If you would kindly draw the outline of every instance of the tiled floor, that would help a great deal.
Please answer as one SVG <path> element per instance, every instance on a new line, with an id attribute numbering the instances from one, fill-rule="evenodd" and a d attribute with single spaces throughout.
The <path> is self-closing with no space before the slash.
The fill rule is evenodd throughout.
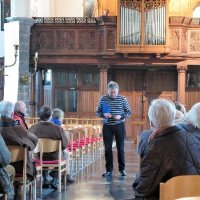
<path id="1" fill-rule="evenodd" d="M 101 173 L 105 171 L 104 165 L 105 167 L 105 162 L 104 155 L 100 157 L 94 162 L 80 172 L 75 176 L 75 183 L 68 185 L 66 190 L 63 188 L 61 193 L 58 193 L 57 190 L 49 189 L 43 189 L 42 199 L 51 200 L 55 199 L 62 200 L 125 200 L 132 199 L 134 196 L 133 192 L 132 185 L 134 178 L 135 172 L 138 171 L 138 159 L 136 153 L 135 147 L 132 142 L 126 141 L 125 147 L 126 163 L 126 167 L 127 177 L 120 177 L 118 170 L 117 157 L 117 152 L 116 147 L 113 148 L 114 158 L 114 169 L 112 177 L 103 178 Z"/>

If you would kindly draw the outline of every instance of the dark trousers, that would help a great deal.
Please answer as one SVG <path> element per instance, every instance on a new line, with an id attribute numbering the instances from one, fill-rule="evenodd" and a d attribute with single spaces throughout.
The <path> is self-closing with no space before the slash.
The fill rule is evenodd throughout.
<path id="1" fill-rule="evenodd" d="M 119 171 L 123 170 L 125 169 L 125 165 L 124 148 L 125 132 L 125 128 L 124 123 L 119 123 L 121 124 L 112 125 L 108 125 L 104 124 L 103 127 L 103 137 L 105 149 L 105 157 L 106 163 L 105 168 L 106 166 L 106 171 L 112 171 L 113 169 L 113 159 L 112 148 L 113 138 L 115 135 L 117 149 L 118 153 L 118 157 Z"/>

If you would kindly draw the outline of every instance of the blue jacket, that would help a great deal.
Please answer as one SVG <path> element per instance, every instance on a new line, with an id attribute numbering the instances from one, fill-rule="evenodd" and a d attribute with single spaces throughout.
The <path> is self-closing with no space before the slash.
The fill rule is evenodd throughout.
<path id="1" fill-rule="evenodd" d="M 2 168 L 6 166 L 10 163 L 11 154 L 8 149 L 4 141 L 2 136 L 0 134 L 0 167 Z"/>

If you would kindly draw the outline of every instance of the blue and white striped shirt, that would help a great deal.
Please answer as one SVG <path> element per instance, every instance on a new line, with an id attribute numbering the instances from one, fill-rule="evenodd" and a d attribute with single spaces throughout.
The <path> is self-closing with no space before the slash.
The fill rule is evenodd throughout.
<path id="1" fill-rule="evenodd" d="M 98 104 L 97 110 L 96 113 L 97 116 L 100 117 L 104 118 L 104 113 L 109 113 L 113 116 L 111 118 L 107 119 L 105 117 L 104 122 L 108 125 L 113 125 L 118 124 L 125 121 L 125 119 L 131 116 L 131 110 L 128 102 L 126 98 L 126 97 L 119 95 L 115 98 L 112 98 L 108 96 L 110 95 L 106 95 L 102 96 Z M 121 119 L 120 120 L 116 120 L 113 118 L 117 115 L 121 115 Z"/>

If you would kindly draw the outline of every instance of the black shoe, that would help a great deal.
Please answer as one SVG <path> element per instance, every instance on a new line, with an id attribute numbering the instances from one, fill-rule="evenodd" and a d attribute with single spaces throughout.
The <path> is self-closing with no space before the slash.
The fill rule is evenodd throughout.
<path id="1" fill-rule="evenodd" d="M 42 188 L 47 189 L 51 188 L 50 187 L 50 184 L 44 184 L 43 182 Z"/>
<path id="2" fill-rule="evenodd" d="M 104 177 L 113 175 L 112 174 L 112 172 L 108 171 L 105 172 L 101 175 Z"/>
<path id="3" fill-rule="evenodd" d="M 74 180 L 68 173 L 66 179 L 67 177 L 67 183 L 73 183 L 74 181 Z"/>
<path id="4" fill-rule="evenodd" d="M 50 184 L 52 184 L 47 180 L 43 182 L 42 188 L 48 188 L 46 189 L 50 188 Z"/>
<path id="5" fill-rule="evenodd" d="M 51 183 L 51 185 L 50 183 L 51 188 L 56 189 L 58 189 L 57 185 L 58 181 L 58 179 L 56 178 L 54 178 Z"/>
<path id="6" fill-rule="evenodd" d="M 125 170 L 121 170 L 120 172 L 119 170 L 120 175 L 122 176 L 126 176 L 126 171 Z"/>

